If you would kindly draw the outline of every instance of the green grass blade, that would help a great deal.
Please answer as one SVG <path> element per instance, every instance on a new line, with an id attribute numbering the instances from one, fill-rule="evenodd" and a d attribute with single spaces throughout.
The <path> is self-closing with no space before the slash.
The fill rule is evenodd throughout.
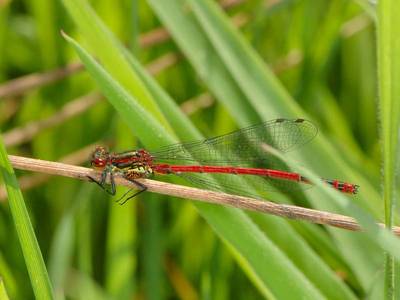
<path id="1" fill-rule="evenodd" d="M 157 197 L 157 195 L 149 195 L 144 205 L 145 220 L 144 221 L 144 231 L 142 256 L 144 273 L 146 285 L 145 290 L 146 299 L 161 299 L 166 298 L 165 295 L 163 283 L 163 275 L 165 263 L 164 262 L 164 236 L 162 226 L 162 207 L 163 203 Z"/>
<path id="2" fill-rule="evenodd" d="M 7 291 L 3 280 L 0 276 L 0 299 L 3 300 L 9 300 L 9 295 L 8 297 Z"/>
<path id="3" fill-rule="evenodd" d="M 135 201 L 128 202 L 124 207 L 115 204 L 114 201 L 110 201 L 109 223 L 107 236 L 106 263 L 106 289 L 108 293 L 117 299 L 131 299 L 134 294 L 136 288 L 135 277 L 134 278 L 137 261 L 135 254 L 136 231 L 135 224 Z M 123 195 L 117 194 L 117 198 Z"/>
<path id="4" fill-rule="evenodd" d="M 65 285 L 74 257 L 74 252 L 76 245 L 76 226 L 75 221 L 78 217 L 79 211 L 81 207 L 85 206 L 93 190 L 94 186 L 82 186 L 67 210 L 58 224 L 55 230 L 49 254 L 48 265 L 49 273 L 52 284 L 54 288 L 56 299 L 63 299 L 65 291 Z M 83 247 L 78 250 L 81 252 Z"/>
<path id="5" fill-rule="evenodd" d="M 70 298 L 67 299 L 80 299 L 84 300 L 88 299 L 105 300 L 114 299 L 107 294 L 104 290 L 93 278 L 88 276 L 87 274 L 75 271 L 71 271 L 69 275 L 68 282 L 68 286 L 66 291 L 66 295 Z"/>
<path id="6" fill-rule="evenodd" d="M 40 49 L 41 63 L 44 69 L 54 68 L 58 65 L 60 56 L 60 52 L 58 48 L 58 43 L 60 40 L 58 36 L 57 29 L 59 27 L 57 15 L 57 11 L 59 3 L 54 1 L 44 0 L 37 1 L 30 1 L 27 3 L 32 11 L 35 22 L 36 30 L 39 44 L 38 47 Z"/>
<path id="7" fill-rule="evenodd" d="M 222 102 L 226 109 L 238 122 L 242 126 L 253 124 L 260 121 L 260 116 L 255 110 L 244 101 L 245 96 L 241 91 L 217 54 L 211 50 L 213 46 L 204 35 L 201 34 L 201 30 L 196 22 L 187 15 L 187 7 L 184 1 L 176 1 L 168 0 L 164 1 L 148 0 L 150 4 L 164 24 L 172 34 L 174 39 L 196 70 L 197 74 L 201 77 L 215 96 Z"/>
<path id="8" fill-rule="evenodd" d="M 25 261 L 31 281 L 33 290 L 37 299 L 53 299 L 53 294 L 50 282 L 40 249 L 25 205 L 24 200 L 12 167 L 11 167 L 5 147 L 0 136 L 0 167 L 4 182 L 7 190 L 10 209 L 14 222 L 21 246 Z"/>
<path id="9" fill-rule="evenodd" d="M 49 272 L 50 276 L 55 292 L 57 298 L 61 296 L 57 294 L 64 289 L 64 285 L 71 262 L 73 257 L 74 241 L 75 236 L 74 231 L 74 221 L 72 212 L 71 211 L 64 215 L 55 231 L 54 239 L 51 246 L 49 258 Z"/>
<path id="10" fill-rule="evenodd" d="M 131 299 L 137 291 L 136 273 L 138 259 L 135 251 L 138 243 L 137 226 L 137 201 L 129 201 L 122 207 L 116 204 L 110 199 L 108 214 L 106 254 L 106 265 L 105 284 L 108 294 L 117 299 Z M 117 143 L 116 147 L 119 149 L 131 149 L 135 148 L 135 144 L 130 139 L 126 139 L 126 126 L 121 120 L 117 122 Z M 125 190 L 119 190 L 116 195 L 117 199 L 122 196 Z"/>
<path id="11" fill-rule="evenodd" d="M 137 275 L 136 273 L 138 261 L 138 255 L 136 249 L 138 244 L 137 223 L 137 201 L 129 201 L 122 207 L 114 202 L 111 196 L 108 212 L 107 234 L 106 255 L 105 286 L 108 294 L 117 299 L 131 299 L 138 291 Z M 116 138 L 117 142 L 115 146 L 118 149 L 134 149 L 136 145 L 131 140 L 126 138 L 126 126 L 121 119 L 116 122 Z M 127 191 L 125 189 L 117 191 L 116 199 L 119 199 Z"/>
<path id="12" fill-rule="evenodd" d="M 284 115 L 289 112 L 294 115 L 301 115 L 300 107 L 293 101 L 288 93 L 272 72 L 265 64 L 248 42 L 235 30 L 220 8 L 213 2 L 200 0 L 202 1 L 189 1 L 196 17 L 205 32 L 227 68 L 241 90 L 247 97 L 248 100 L 259 114 L 262 119 L 267 120 L 275 117 Z"/>
<path id="13" fill-rule="evenodd" d="M 152 148 L 156 148 L 161 143 L 172 143 L 172 139 L 166 139 L 169 135 L 164 128 L 143 107 L 113 78 L 77 43 L 71 38 L 64 34 L 64 36 L 74 47 L 87 69 L 97 81 L 103 93 L 115 108 L 132 131 L 137 137 L 141 137 L 142 142 Z M 146 128 L 146 126 L 137 126 L 137 124 L 151 124 L 150 128 Z M 152 137 L 157 136 L 157 141 Z M 153 133 L 149 136 L 149 130 Z M 131 121 L 135 119 L 135 123 Z"/>
<path id="14" fill-rule="evenodd" d="M 17 297 L 17 293 L 20 292 L 17 287 L 17 282 L 18 282 L 15 277 L 12 270 L 10 270 L 10 267 L 8 263 L 5 259 L 3 255 L 4 254 L 0 252 L 0 272 L 2 279 L 3 283 L 7 286 L 8 293 L 13 299 Z"/>
<path id="15" fill-rule="evenodd" d="M 107 31 L 105 25 L 97 19 L 92 9 L 86 1 L 69 0 L 63 2 L 68 11 L 78 25 L 86 40 L 94 54 L 100 61 L 108 72 L 115 78 L 128 94 L 136 99 L 162 123 L 165 128 L 169 126 L 158 107 L 155 103 L 149 92 L 125 59 L 123 53 L 119 50 L 119 45 L 115 38 L 111 33 Z"/>
<path id="16" fill-rule="evenodd" d="M 362 0 L 353 0 L 357 3 L 362 7 L 369 16 L 375 20 L 377 19 L 377 13 L 375 7 L 375 3 L 372 2 L 374 1 Z"/>
<path id="17" fill-rule="evenodd" d="M 255 214 L 251 213 L 252 217 L 262 230 L 266 232 L 268 236 L 277 246 L 283 250 L 286 254 L 307 277 L 312 282 L 321 290 L 328 299 L 356 299 L 356 297 L 353 293 L 337 276 L 327 265 L 295 231 L 285 219 L 277 219 L 271 216 L 264 216 L 260 214 Z M 290 243 L 286 242 L 290 239 Z"/>
<path id="18" fill-rule="evenodd" d="M 383 194 L 385 206 L 385 223 L 387 227 L 393 226 L 394 209 L 397 201 L 396 194 L 396 172 L 399 166 L 398 157 L 399 148 L 398 144 L 399 140 L 400 112 L 400 42 L 399 38 L 400 32 L 400 22 L 399 18 L 400 8 L 400 2 L 393 0 L 387 0 L 385 1 L 379 1 L 378 8 L 378 40 L 377 38 L 379 87 L 381 120 L 382 126 L 381 135 L 383 143 Z M 385 282 L 386 295 L 387 299 L 394 299 L 394 295 L 399 293 L 393 289 L 399 290 L 400 287 L 396 284 L 394 258 L 388 255 L 386 258 L 386 263 L 385 267 L 386 271 Z"/>
<path id="19" fill-rule="evenodd" d="M 270 241 L 250 219 L 244 217 L 244 212 L 229 209 L 225 209 L 225 215 L 219 214 L 215 207 L 210 205 L 202 205 L 203 216 L 220 236 L 224 237 L 233 247 L 240 257 L 242 267 L 248 270 L 249 276 L 266 298 L 270 292 L 278 299 L 298 299 L 298 297 L 306 297 L 307 299 L 320 298 L 325 298 L 320 292 L 297 268 L 285 254 Z M 289 282 L 291 286 L 290 290 L 286 289 Z"/>
<path id="20" fill-rule="evenodd" d="M 7 39 L 7 22 L 9 15 L 9 6 L 5 5 L 1 8 L 0 13 L 0 44 L 4 45 L 6 43 Z M 5 79 L 5 75 L 6 59 L 7 61 L 6 56 L 5 51 L 6 53 L 6 47 L 0 47 L 0 80 L 2 83 Z"/>
<path id="21" fill-rule="evenodd" d="M 175 130 L 177 136 L 181 139 L 187 139 L 188 137 L 197 139 L 201 139 L 201 135 L 197 129 L 193 125 L 188 118 L 184 115 L 182 111 L 179 107 L 173 100 L 158 84 L 155 79 L 150 76 L 143 67 L 137 60 L 133 55 L 127 54 L 127 59 L 135 71 L 144 83 L 154 99 L 157 103 L 166 118 L 173 129 L 179 128 L 179 130 Z"/>
<path id="22" fill-rule="evenodd" d="M 93 204 L 88 201 L 84 201 L 84 203 L 80 206 L 75 218 L 77 232 L 76 234 L 77 238 L 76 239 L 77 241 L 75 245 L 76 251 L 78 270 L 88 276 L 94 276 L 95 272 L 95 266 L 93 262 L 95 258 L 94 243 L 89 241 L 93 235 L 94 223 L 94 213 L 92 208 Z M 90 200 L 90 198 L 86 198 L 85 200 Z"/>

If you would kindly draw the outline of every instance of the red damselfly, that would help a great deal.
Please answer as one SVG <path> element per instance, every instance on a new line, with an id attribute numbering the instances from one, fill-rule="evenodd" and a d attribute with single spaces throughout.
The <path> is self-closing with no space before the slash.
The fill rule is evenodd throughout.
<path id="1" fill-rule="evenodd" d="M 156 174 L 162 175 L 173 174 L 181 176 L 197 185 L 216 190 L 248 196 L 258 196 L 265 190 L 304 186 L 310 186 L 311 182 L 305 177 L 295 172 L 290 171 L 285 164 L 272 155 L 268 155 L 262 146 L 267 145 L 283 152 L 287 152 L 307 143 L 317 135 L 317 128 L 309 121 L 302 119 L 278 119 L 245 128 L 220 136 L 200 141 L 176 144 L 164 147 L 154 153 L 143 149 L 118 153 L 110 153 L 106 148 L 98 146 L 92 154 L 91 162 L 92 166 L 102 171 L 100 180 L 88 177 L 114 196 L 116 192 L 114 176 L 118 175 L 134 183 L 139 189 L 136 193 L 124 199 L 126 194 L 118 201 L 122 204 L 131 198 L 146 190 L 146 186 L 135 179 L 142 178 L 148 178 Z M 358 185 L 337 180 L 321 179 L 335 189 L 345 193 L 356 194 L 358 190 Z M 240 187 L 235 179 L 236 175 L 244 175 L 252 187 Z M 213 174 L 217 181 L 199 178 L 198 173 L 204 173 Z M 106 184 L 108 176 L 110 185 Z"/>

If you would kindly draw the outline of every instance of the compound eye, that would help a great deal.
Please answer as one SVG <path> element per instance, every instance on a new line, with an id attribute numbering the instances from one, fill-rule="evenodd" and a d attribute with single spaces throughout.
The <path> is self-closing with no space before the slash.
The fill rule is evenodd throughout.
<path id="1" fill-rule="evenodd" d="M 92 164 L 96 166 L 97 167 L 104 167 L 106 165 L 106 161 L 103 159 L 99 158 L 95 158 L 92 162 Z"/>

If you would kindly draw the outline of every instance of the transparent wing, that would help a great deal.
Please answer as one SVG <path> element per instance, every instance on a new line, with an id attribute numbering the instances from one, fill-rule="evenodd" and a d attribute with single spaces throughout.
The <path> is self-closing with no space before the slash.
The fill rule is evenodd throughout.
<path id="1" fill-rule="evenodd" d="M 293 150 L 307 143 L 315 137 L 317 133 L 317 129 L 311 122 L 301 119 L 278 119 L 245 128 L 220 136 L 200 141 L 170 145 L 162 148 L 156 152 L 151 152 L 155 160 L 170 163 L 189 164 L 194 162 L 198 162 L 202 164 L 229 164 L 236 165 L 257 164 L 268 161 L 273 161 L 274 159 L 266 154 L 262 149 L 261 145 L 267 145 L 284 152 Z"/>

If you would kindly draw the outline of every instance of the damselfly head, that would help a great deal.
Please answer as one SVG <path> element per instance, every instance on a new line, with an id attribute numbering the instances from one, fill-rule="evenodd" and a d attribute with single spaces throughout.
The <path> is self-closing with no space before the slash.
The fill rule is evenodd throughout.
<path id="1" fill-rule="evenodd" d="M 105 167 L 109 159 L 109 155 L 110 155 L 108 151 L 105 147 L 99 146 L 97 146 L 92 154 L 91 161 L 91 165 L 94 167 L 100 168 Z"/>

